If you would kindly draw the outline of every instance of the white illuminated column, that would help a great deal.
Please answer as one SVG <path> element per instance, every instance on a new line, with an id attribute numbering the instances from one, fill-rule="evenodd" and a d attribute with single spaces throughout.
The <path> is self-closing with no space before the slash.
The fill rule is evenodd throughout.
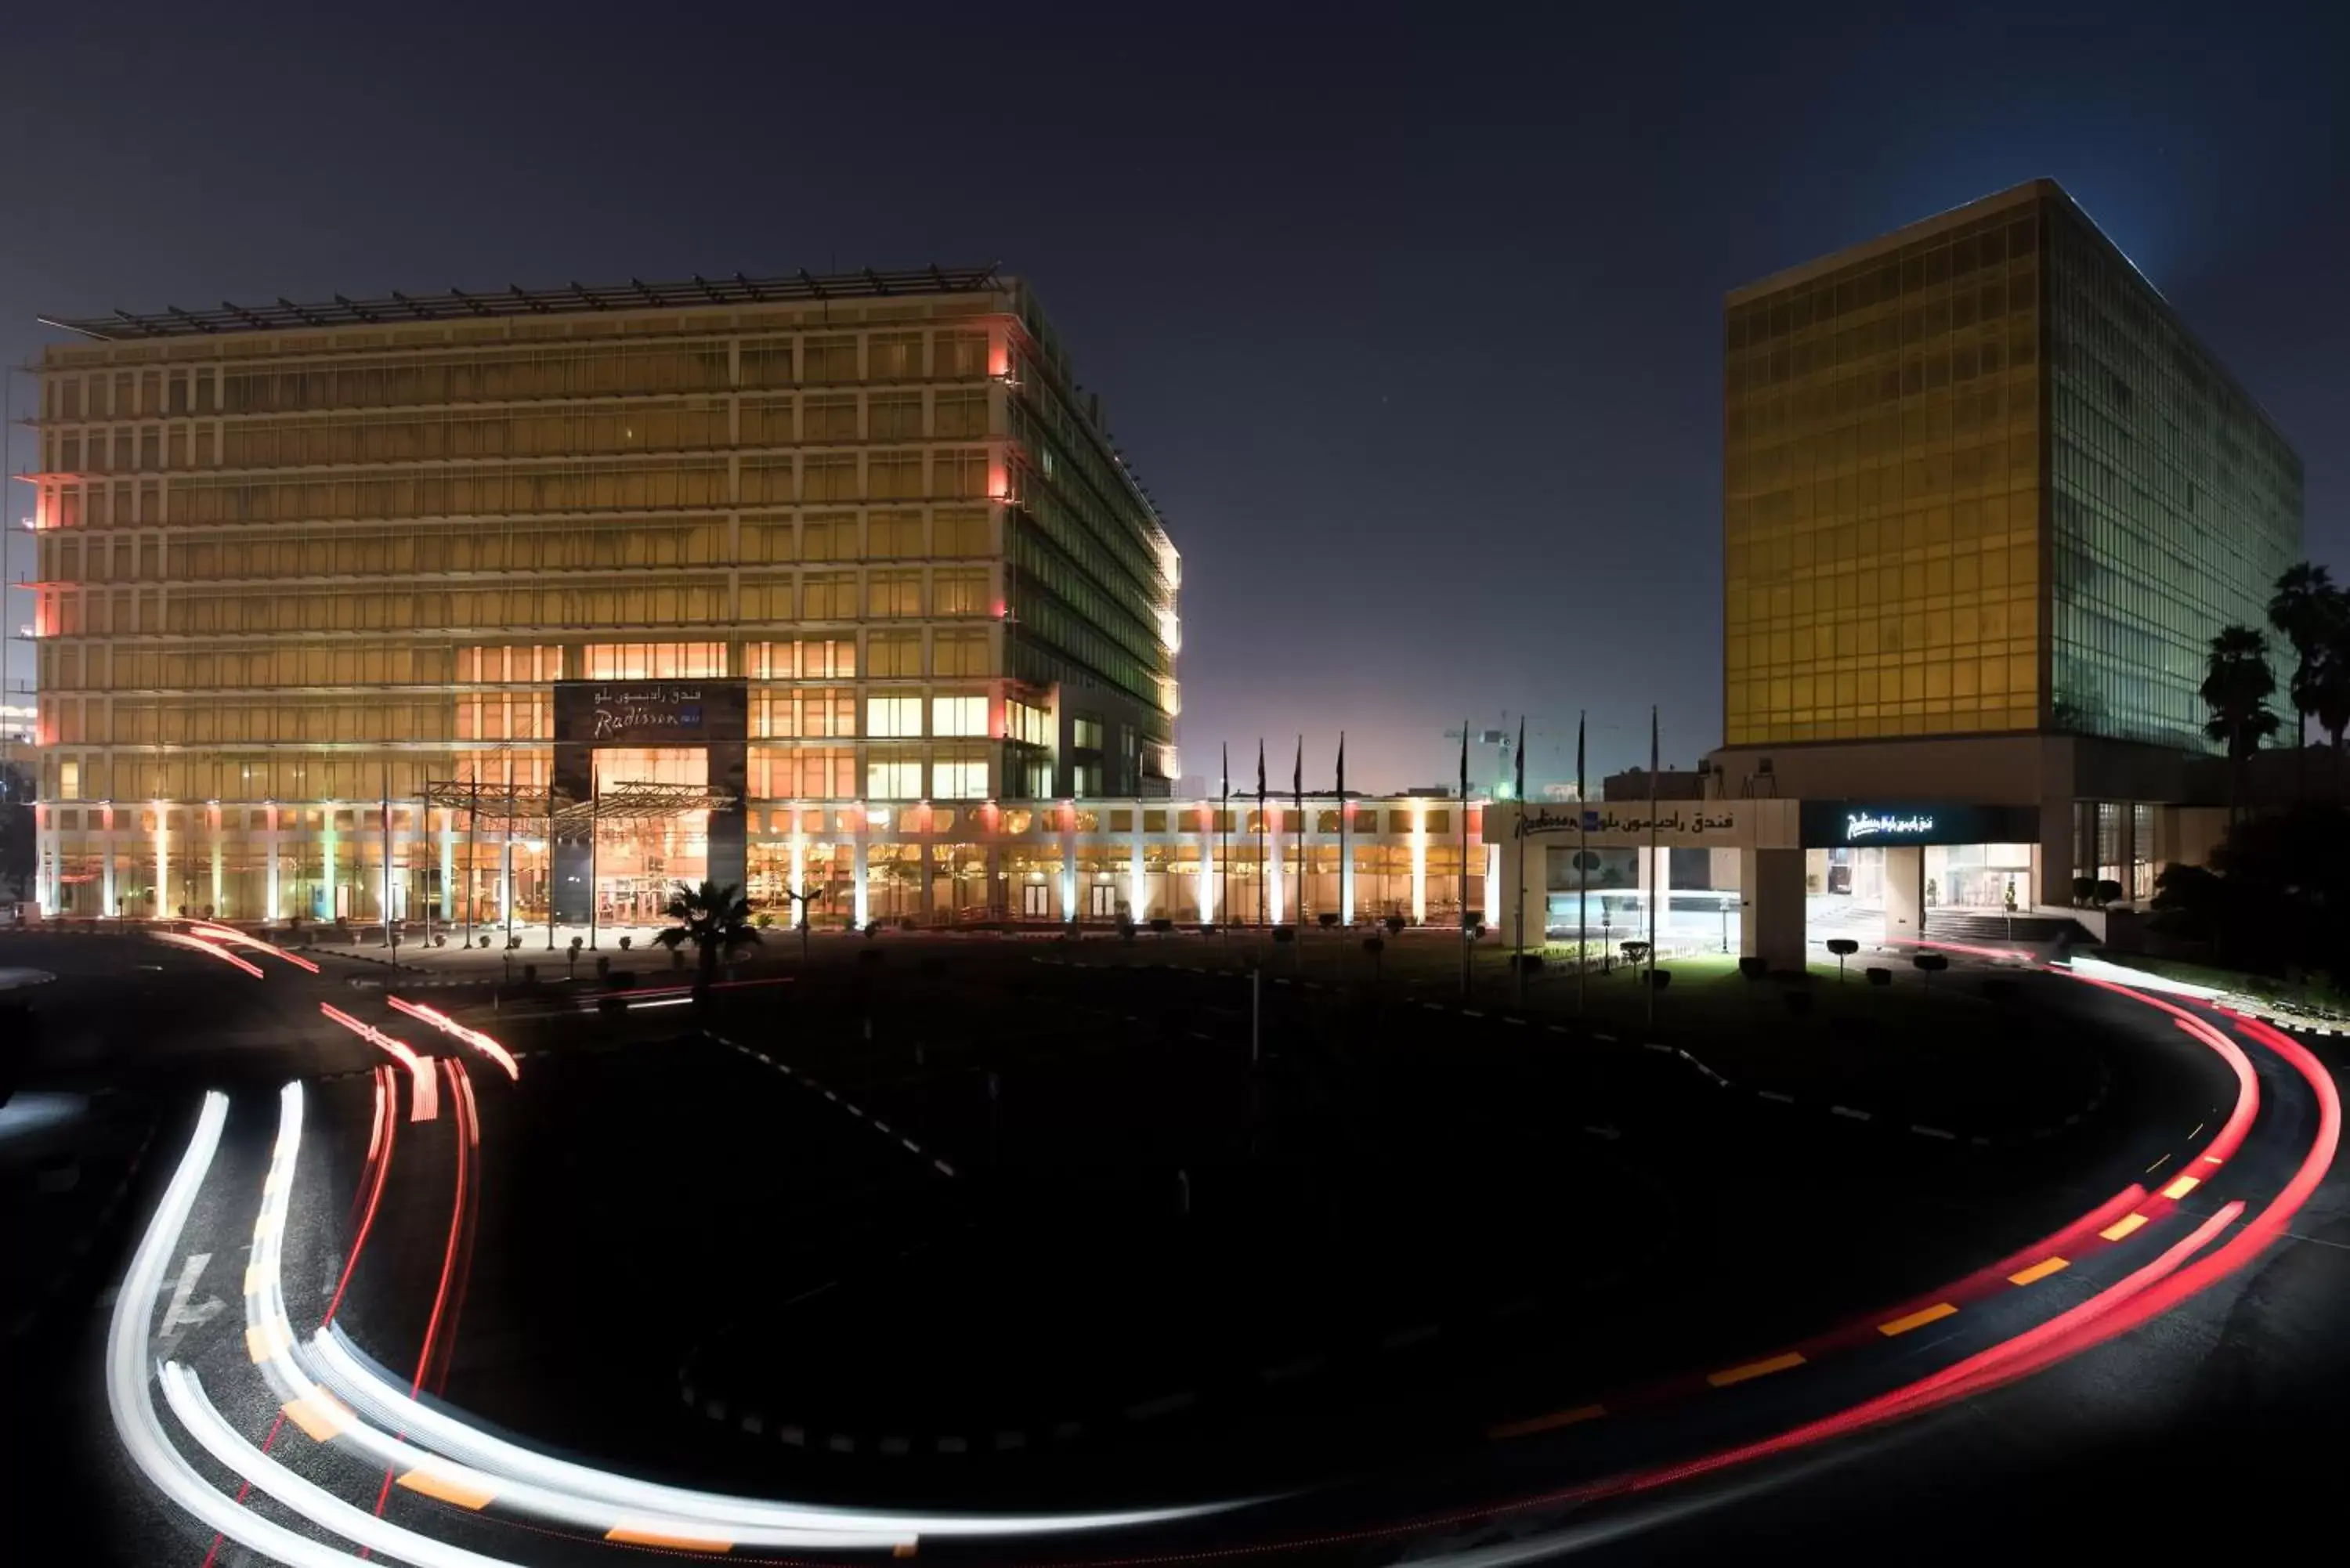
<path id="1" fill-rule="evenodd" d="M 103 854 L 101 893 L 101 916 L 111 917 L 117 913 L 115 862 L 116 853 L 114 808 L 109 804 L 101 807 Z"/>
<path id="2" fill-rule="evenodd" d="M 336 805 L 330 800 L 322 803 L 322 881 L 326 919 L 331 922 L 338 912 L 336 901 L 336 856 L 338 847 L 335 825 Z"/>
<path id="3" fill-rule="evenodd" d="M 1483 902 L 1488 919 L 1495 922 L 1498 930 L 1499 904 L 1498 900 L 1502 895 L 1500 881 L 1501 846 L 1497 840 L 1484 845 L 1485 857 Z M 1522 910 L 1514 919 L 1523 919 Z"/>
<path id="4" fill-rule="evenodd" d="M 1204 802 L 1201 806 L 1201 839 L 1197 882 L 1197 901 L 1200 923 L 1211 923 L 1214 918 L 1214 873 L 1215 820 L 1212 808 Z"/>
<path id="5" fill-rule="evenodd" d="M 866 815 L 861 803 L 858 808 L 858 827 L 851 845 L 852 854 L 853 903 L 855 923 L 861 930 L 868 922 L 869 895 L 868 882 L 868 854 Z"/>
<path id="6" fill-rule="evenodd" d="M 280 880 L 279 813 L 276 805 L 273 803 L 266 805 L 266 850 L 267 861 L 265 871 L 266 918 L 274 922 L 283 918 Z"/>
<path id="7" fill-rule="evenodd" d="M 440 915 L 444 923 L 454 923 L 456 919 L 456 890 L 454 883 L 454 842 L 453 808 L 444 808 L 440 844 L 440 866 L 442 895 Z"/>
<path id="8" fill-rule="evenodd" d="M 157 800 L 151 803 L 155 816 L 153 846 L 155 867 L 155 889 L 151 913 L 159 919 L 165 911 L 169 894 L 168 809 L 164 801 Z"/>
<path id="9" fill-rule="evenodd" d="M 1139 922 L 1147 919 L 1149 908 L 1144 868 L 1144 850 L 1141 810 L 1138 805 L 1135 815 L 1135 826 L 1129 850 L 1129 914 L 1132 920 Z"/>
<path id="10" fill-rule="evenodd" d="M 498 918 L 502 922 L 510 920 L 512 916 L 514 886 L 512 830 L 510 825 L 501 845 L 501 860 Z"/>
<path id="11" fill-rule="evenodd" d="M 225 917 L 223 843 L 223 809 L 217 801 L 208 805 L 208 824 L 211 839 L 211 905 L 215 917 Z"/>
<path id="12" fill-rule="evenodd" d="M 1415 801 L 1412 809 L 1412 823 L 1409 840 L 1412 919 L 1415 924 L 1425 924 L 1427 918 L 1427 901 L 1426 891 L 1428 844 L 1424 805 Z"/>
<path id="13" fill-rule="evenodd" d="M 1267 892 L 1270 922 L 1275 926 L 1284 923 L 1284 875 L 1283 867 L 1283 842 L 1280 829 L 1281 815 L 1279 806 L 1267 805 L 1265 825 L 1268 842 Z"/>
<path id="14" fill-rule="evenodd" d="M 806 842 L 803 813 L 795 802 L 792 807 L 792 832 L 789 843 L 790 890 L 795 895 L 805 890 Z M 795 925 L 806 925 L 808 919 L 808 906 L 795 898 L 793 910 Z"/>
<path id="15" fill-rule="evenodd" d="M 1354 859 L 1359 850 L 1361 836 L 1359 822 L 1352 834 L 1347 833 L 1345 816 L 1352 808 L 1343 798 L 1338 805 L 1341 815 L 1343 846 L 1340 873 L 1341 925 L 1351 926 L 1354 920 L 1356 890 Z"/>

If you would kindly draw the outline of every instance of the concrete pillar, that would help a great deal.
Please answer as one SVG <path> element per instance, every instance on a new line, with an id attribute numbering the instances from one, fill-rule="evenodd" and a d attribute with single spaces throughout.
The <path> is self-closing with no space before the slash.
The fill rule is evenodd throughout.
<path id="1" fill-rule="evenodd" d="M 1889 943 L 1914 941 L 1923 937 L 1924 848 L 1920 846 L 1887 846 L 1884 852 L 1884 938 Z"/>
<path id="2" fill-rule="evenodd" d="M 1801 970 L 1805 961 L 1804 850 L 1791 848 L 1740 849 L 1738 875 L 1742 896 L 1740 912 L 1740 950 L 1742 956 L 1760 957 L 1771 970 Z"/>
<path id="3" fill-rule="evenodd" d="M 2045 799 L 2041 803 L 2037 888 L 2034 902 L 2043 908 L 2068 909 L 2073 901 L 2074 803 L 2068 798 Z"/>

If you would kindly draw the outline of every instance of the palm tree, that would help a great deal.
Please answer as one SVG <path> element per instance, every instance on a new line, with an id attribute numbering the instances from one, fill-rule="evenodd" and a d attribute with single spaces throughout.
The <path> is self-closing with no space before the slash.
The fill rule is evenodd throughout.
<path id="1" fill-rule="evenodd" d="M 752 924 L 749 906 L 736 885 L 719 886 L 706 880 L 696 888 L 679 882 L 664 913 L 668 919 L 678 923 L 657 933 L 653 940 L 674 950 L 690 943 L 697 950 L 699 963 L 693 992 L 697 1012 L 702 1011 L 723 961 L 743 948 L 760 944 L 760 933 Z"/>
<path id="2" fill-rule="evenodd" d="M 2288 568 L 2277 580 L 2268 607 L 2269 623 L 2294 649 L 2295 664 L 2290 679 L 2289 692 L 2296 718 L 2296 779 L 2305 784 L 2306 722 L 2318 706 L 2315 681 L 2318 667 L 2350 609 L 2350 596 L 2333 583 L 2326 566 L 2303 562 Z"/>
<path id="3" fill-rule="evenodd" d="M 2336 793 L 2340 791 L 2345 731 L 2350 731 L 2350 615 L 2346 615 L 2332 629 L 2325 643 L 2320 648 L 2309 681 L 2312 710 L 2330 737 L 2334 753 Z"/>
<path id="4" fill-rule="evenodd" d="M 2210 739 L 2224 743 L 2230 764 L 2230 825 L 2241 810 L 2244 762 L 2281 726 L 2266 701 L 2275 690 L 2275 678 L 2268 661 L 2268 639 L 2254 628 L 2230 624 L 2210 639 L 2206 675 L 2199 691 L 2211 715 L 2204 729 Z"/>

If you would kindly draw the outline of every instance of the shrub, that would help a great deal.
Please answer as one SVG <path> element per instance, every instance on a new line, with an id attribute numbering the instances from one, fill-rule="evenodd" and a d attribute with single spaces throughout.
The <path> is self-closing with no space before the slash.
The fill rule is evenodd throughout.
<path id="1" fill-rule="evenodd" d="M 1866 981 L 1869 985 L 1878 987 L 1889 987 L 1893 980 L 1892 971 L 1887 967 L 1870 966 L 1865 972 Z"/>
<path id="2" fill-rule="evenodd" d="M 1758 981 L 1765 977 L 1768 971 L 1767 961 L 1759 955 L 1742 956 L 1738 961 L 1738 969 L 1742 977 L 1751 981 Z"/>
<path id="3" fill-rule="evenodd" d="M 1154 933 L 1163 936 L 1172 933 L 1175 924 L 1170 918 L 1152 918 L 1149 925 Z"/>
<path id="4" fill-rule="evenodd" d="M 868 920 L 863 929 L 864 935 L 870 939 L 877 937 L 882 927 L 881 921 L 878 919 L 872 919 Z"/>
<path id="5" fill-rule="evenodd" d="M 2094 898 L 2098 880 L 2092 876 L 2082 875 L 2074 877 L 2071 886 L 2074 902 L 2077 905 L 2087 905 Z"/>
<path id="6" fill-rule="evenodd" d="M 1385 917 L 1383 923 L 1390 935 L 1399 935 L 1405 929 L 1408 923 L 1406 918 L 1399 913 L 1392 913 Z"/>
<path id="7" fill-rule="evenodd" d="M 1285 925 L 1274 927 L 1271 934 L 1274 941 L 1278 944 L 1287 944 L 1295 941 L 1296 933 L 1293 927 Z"/>
<path id="8" fill-rule="evenodd" d="M 2116 879 L 2100 879 L 2095 885 L 2093 891 L 2093 900 L 2100 907 L 2107 906 L 2119 901 L 2123 896 L 2123 886 Z"/>
<path id="9" fill-rule="evenodd" d="M 479 949 L 486 950 L 490 947 L 492 939 L 489 935 L 484 934 L 479 937 L 476 944 Z"/>
<path id="10" fill-rule="evenodd" d="M 632 945 L 632 936 L 624 933 L 619 937 L 619 946 L 622 951 L 631 950 Z"/>
<path id="11" fill-rule="evenodd" d="M 507 950 L 517 950 L 523 946 L 523 939 L 519 936 L 509 936 L 506 944 Z"/>
<path id="12" fill-rule="evenodd" d="M 1339 924 L 1339 917 L 1336 911 L 1323 911 L 1316 916 L 1317 924 L 1324 929 L 1334 929 Z"/>
<path id="13" fill-rule="evenodd" d="M 1544 967 L 1544 960 L 1542 954 L 1529 952 L 1521 954 L 1512 954 L 1508 961 L 1513 970 L 1522 970 L 1526 972 L 1537 971 Z"/>
<path id="14" fill-rule="evenodd" d="M 758 929 L 772 929 L 775 924 L 775 918 L 772 912 L 766 911 L 761 911 L 756 916 L 754 922 Z"/>

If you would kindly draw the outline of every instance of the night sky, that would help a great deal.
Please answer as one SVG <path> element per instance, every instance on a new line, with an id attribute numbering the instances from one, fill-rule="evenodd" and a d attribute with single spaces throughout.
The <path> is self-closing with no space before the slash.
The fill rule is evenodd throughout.
<path id="1" fill-rule="evenodd" d="M 2281 422 L 2306 461 L 2309 554 L 2350 568 L 2350 31 L 2338 6 L 1970 5 L 1912 21 L 1904 7 L 1615 7 L 1212 10 L 1038 6 L 834 8 L 618 7 L 9 6 L 0 23 L 0 119 L 14 190 L 0 222 L 0 356 L 23 364 L 48 336 L 35 315 L 721 273 L 996 261 L 1035 283 L 1185 555 L 1182 768 L 1211 776 L 1224 739 L 1242 774 L 1264 734 L 1282 781 L 1299 730 L 1319 784 L 1343 725 L 1352 784 L 1388 789 L 1451 776 L 1451 727 L 1530 712 L 1535 776 L 1570 777 L 1575 709 L 1591 709 L 1594 773 L 1645 757 L 1648 703 L 1662 704 L 1667 761 L 1688 766 L 1719 739 L 1720 299 L 1733 286 L 2037 174 L 2064 182 Z"/>

